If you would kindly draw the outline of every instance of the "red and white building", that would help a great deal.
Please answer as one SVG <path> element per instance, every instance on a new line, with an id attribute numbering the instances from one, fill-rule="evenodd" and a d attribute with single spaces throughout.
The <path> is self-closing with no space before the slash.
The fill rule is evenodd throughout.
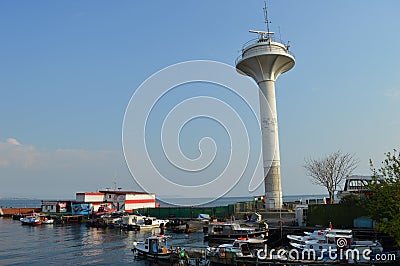
<path id="1" fill-rule="evenodd" d="M 110 207 L 111 204 L 109 204 L 105 203 L 104 198 L 104 193 L 98 192 L 80 192 L 76 193 L 76 204 L 80 204 L 78 203 L 85 204 L 91 204 L 91 207 L 93 211 L 98 211 L 99 207 L 106 207 L 104 206 Z"/>
<path id="2" fill-rule="evenodd" d="M 143 208 L 152 208 L 156 207 L 156 197 L 154 193 L 150 193 L 133 191 L 123 191 L 103 190 L 105 191 L 94 192 L 90 192 L 76 193 L 76 202 L 83 203 L 88 203 L 92 204 L 93 211 L 97 211 L 101 207 L 107 207 L 116 211 L 120 211 L 131 212 L 136 209 Z"/>
<path id="3" fill-rule="evenodd" d="M 116 210 L 129 212 L 136 209 L 143 208 L 156 208 L 156 198 L 154 193 L 139 192 L 133 191 L 110 191 L 99 191 L 105 194 L 105 202 L 112 202 Z"/>

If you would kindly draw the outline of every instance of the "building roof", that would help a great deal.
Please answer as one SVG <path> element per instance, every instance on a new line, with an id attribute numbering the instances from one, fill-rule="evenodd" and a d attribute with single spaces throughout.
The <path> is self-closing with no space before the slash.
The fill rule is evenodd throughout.
<path id="1" fill-rule="evenodd" d="M 41 200 L 42 204 L 45 203 L 60 203 L 69 202 L 76 201 L 74 200 L 68 199 L 70 200 Z"/>
<path id="2" fill-rule="evenodd" d="M 367 176 L 357 175 L 354 175 L 346 177 L 347 180 L 371 180 L 374 178 L 371 176 Z"/>
<path id="3" fill-rule="evenodd" d="M 127 191 L 117 190 L 119 191 L 111 190 L 102 190 L 98 192 L 100 192 L 110 194 L 117 194 L 121 195 L 130 194 L 139 194 L 154 195 L 154 193 L 141 192 L 137 191 Z"/>
<path id="4" fill-rule="evenodd" d="M 104 195 L 104 193 L 100 191 L 101 192 L 77 192 L 76 195 Z"/>

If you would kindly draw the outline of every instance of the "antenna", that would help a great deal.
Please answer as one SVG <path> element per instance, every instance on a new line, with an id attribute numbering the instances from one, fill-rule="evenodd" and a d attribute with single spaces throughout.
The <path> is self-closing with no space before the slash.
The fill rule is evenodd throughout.
<path id="1" fill-rule="evenodd" d="M 249 30 L 249 32 L 259 34 L 260 36 L 260 40 L 258 41 L 264 41 L 268 40 L 269 42 L 271 41 L 270 36 L 274 34 L 274 32 L 271 32 L 269 26 L 270 21 L 268 19 L 267 8 L 265 0 L 264 2 L 264 9 L 263 7 L 264 13 L 264 22 L 266 23 L 267 27 L 267 31 L 263 31 Z"/>
<path id="2" fill-rule="evenodd" d="M 280 26 L 278 26 L 279 39 L 282 40 L 281 35 L 281 33 Z"/>
<path id="3" fill-rule="evenodd" d="M 264 9 L 263 7 L 264 13 L 264 23 L 265 23 L 267 27 L 267 31 L 269 34 L 270 30 L 269 25 L 271 23 L 268 19 L 267 5 L 265 0 L 264 2 Z"/>

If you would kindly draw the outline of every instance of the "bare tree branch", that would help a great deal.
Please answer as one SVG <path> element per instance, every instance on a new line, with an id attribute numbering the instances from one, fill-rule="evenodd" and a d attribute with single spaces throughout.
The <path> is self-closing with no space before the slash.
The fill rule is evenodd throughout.
<path id="1" fill-rule="evenodd" d="M 354 156 L 348 153 L 344 154 L 340 151 L 337 151 L 323 158 L 319 159 L 314 159 L 310 158 L 306 159 L 303 166 L 306 170 L 306 174 L 311 177 L 311 183 L 322 186 L 326 188 L 329 194 L 330 202 L 333 203 L 334 201 L 334 193 L 337 189 L 337 188 L 347 176 L 350 176 L 357 167 L 359 162 Z"/>

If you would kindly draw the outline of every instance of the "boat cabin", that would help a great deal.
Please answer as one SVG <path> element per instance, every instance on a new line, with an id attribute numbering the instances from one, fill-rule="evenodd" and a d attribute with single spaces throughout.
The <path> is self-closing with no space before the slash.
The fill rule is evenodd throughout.
<path id="1" fill-rule="evenodd" d="M 208 230 L 210 234 L 227 234 L 233 231 L 236 231 L 241 229 L 239 224 L 235 224 L 225 223 L 227 224 L 222 223 L 218 223 L 216 224 L 209 224 L 208 229 L 210 230 Z"/>
<path id="2" fill-rule="evenodd" d="M 167 238 L 163 237 L 162 238 L 158 237 L 154 237 L 150 238 L 147 238 L 145 241 L 145 249 L 150 253 L 156 254 L 161 253 L 167 253 L 168 250 L 167 245 Z"/>
<path id="3" fill-rule="evenodd" d="M 256 230 L 261 228 L 251 227 L 243 227 L 239 224 L 235 223 L 210 223 L 206 231 L 210 234 L 229 234 L 233 233 L 238 234 L 244 234 L 244 236 L 248 233 L 252 233 L 256 231 Z"/>
<path id="4" fill-rule="evenodd" d="M 338 192 L 338 198 L 341 199 L 346 196 L 352 194 L 365 195 L 369 195 L 371 192 L 368 187 L 369 184 L 373 181 L 373 177 L 371 176 L 352 175 L 347 177 L 345 183 L 344 188 L 343 190 Z"/>
<path id="5" fill-rule="evenodd" d="M 167 241 L 168 237 L 163 235 L 159 235 L 157 236 L 153 236 L 146 238 L 146 240 L 141 242 L 135 243 L 134 242 L 134 247 L 132 251 L 139 256 L 143 256 L 148 258 L 169 259 L 171 255 L 172 251 L 168 248 L 167 243 Z"/>
<path id="6" fill-rule="evenodd" d="M 137 215 L 133 214 L 127 214 L 122 217 L 122 223 L 125 225 L 136 225 L 138 222 L 143 220 L 146 216 Z"/>

